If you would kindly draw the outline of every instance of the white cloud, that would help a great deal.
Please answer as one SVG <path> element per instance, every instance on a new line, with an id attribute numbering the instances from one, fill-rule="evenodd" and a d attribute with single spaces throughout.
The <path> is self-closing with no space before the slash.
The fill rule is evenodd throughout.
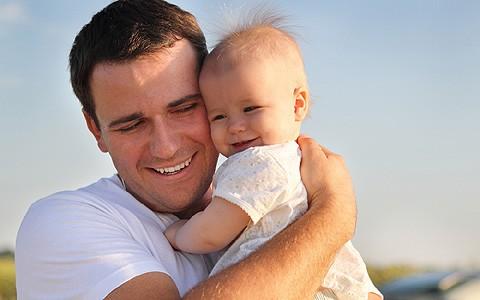
<path id="1" fill-rule="evenodd" d="M 4 3 L 0 4 L 0 24 L 15 24 L 20 23 L 26 20 L 27 19 L 27 15 L 26 10 L 23 4 L 21 3 L 15 2 L 11 2 L 9 3 Z"/>

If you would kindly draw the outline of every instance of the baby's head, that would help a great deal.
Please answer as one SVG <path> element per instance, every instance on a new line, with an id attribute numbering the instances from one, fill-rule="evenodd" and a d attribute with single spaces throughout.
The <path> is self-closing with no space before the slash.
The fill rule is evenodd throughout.
<path id="1" fill-rule="evenodd" d="M 299 47 L 291 35 L 270 23 L 264 23 L 250 26 L 229 34 L 215 47 L 205 60 L 200 76 L 200 87 L 206 106 L 211 129 L 212 139 L 218 151 L 227 157 L 252 146 L 268 145 L 288 142 L 297 138 L 299 134 L 302 121 L 308 112 L 309 102 L 309 94 L 303 62 Z"/>

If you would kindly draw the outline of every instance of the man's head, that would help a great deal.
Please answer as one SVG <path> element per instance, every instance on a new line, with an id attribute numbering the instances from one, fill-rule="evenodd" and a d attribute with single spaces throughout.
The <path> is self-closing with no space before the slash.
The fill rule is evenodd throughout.
<path id="1" fill-rule="evenodd" d="M 290 34 L 269 22 L 267 17 L 266 21 L 244 27 L 229 34 L 221 41 L 207 57 L 202 69 L 200 77 L 200 86 L 207 109 L 211 130 L 212 138 L 218 151 L 227 156 L 231 155 L 252 146 L 267 145 L 287 142 L 298 137 L 301 123 L 308 111 L 309 98 L 307 82 L 301 54 L 297 44 Z"/>
<path id="2" fill-rule="evenodd" d="M 104 63 L 120 63 L 130 61 L 160 51 L 173 47 L 178 40 L 184 39 L 190 42 L 196 53 L 199 69 L 207 53 L 205 38 L 194 16 L 174 5 L 162 0 L 120 0 L 112 3 L 96 14 L 87 25 L 85 25 L 76 37 L 70 53 L 70 70 L 72 87 L 82 106 L 83 110 L 98 122 L 95 110 L 95 102 L 92 96 L 90 84 L 92 71 L 97 64 Z"/>
<path id="3" fill-rule="evenodd" d="M 95 137 L 101 151 L 109 153 L 118 172 L 125 182 L 128 191 L 144 204 L 157 212 L 182 212 L 200 199 L 208 188 L 215 169 L 217 154 L 209 135 L 209 128 L 203 101 L 199 93 L 198 80 L 199 67 L 206 53 L 204 37 L 193 16 L 163 1 L 132 1 L 116 1 L 93 17 L 90 23 L 85 26 L 75 40 L 70 56 L 72 85 L 84 108 L 84 115 L 89 129 Z"/>

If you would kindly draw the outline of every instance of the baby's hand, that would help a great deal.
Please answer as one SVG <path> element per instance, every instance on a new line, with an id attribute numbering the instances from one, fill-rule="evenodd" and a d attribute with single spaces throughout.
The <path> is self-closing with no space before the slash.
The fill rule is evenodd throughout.
<path id="1" fill-rule="evenodd" d="M 172 247 L 178 250 L 178 248 L 175 241 L 176 241 L 176 236 L 178 229 L 179 229 L 185 224 L 187 220 L 185 219 L 181 219 L 171 224 L 164 232 L 164 234 L 167 239 L 170 243 Z"/>

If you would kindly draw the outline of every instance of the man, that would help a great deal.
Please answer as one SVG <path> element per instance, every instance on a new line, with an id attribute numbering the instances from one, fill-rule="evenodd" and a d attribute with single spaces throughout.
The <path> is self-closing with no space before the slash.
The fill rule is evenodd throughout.
<path id="1" fill-rule="evenodd" d="M 163 235 L 163 230 L 180 216 L 187 217 L 205 206 L 218 155 L 210 139 L 208 123 L 197 81 L 199 69 L 206 53 L 205 39 L 192 15 L 162 0 L 126 0 L 114 2 L 93 17 L 77 36 L 70 54 L 71 81 L 75 92 L 82 104 L 87 126 L 96 139 L 100 150 L 109 153 L 119 174 L 75 191 L 58 193 L 37 201 L 25 216 L 18 234 L 16 252 L 18 299 L 177 299 L 181 297 L 196 299 L 299 299 L 313 296 L 337 251 L 353 234 L 355 219 L 355 203 L 349 176 L 340 157 L 316 145 L 310 138 L 299 139 L 303 152 L 302 174 L 311 202 L 309 212 L 245 260 L 207 279 L 211 263 L 207 257 L 175 252 Z"/>

